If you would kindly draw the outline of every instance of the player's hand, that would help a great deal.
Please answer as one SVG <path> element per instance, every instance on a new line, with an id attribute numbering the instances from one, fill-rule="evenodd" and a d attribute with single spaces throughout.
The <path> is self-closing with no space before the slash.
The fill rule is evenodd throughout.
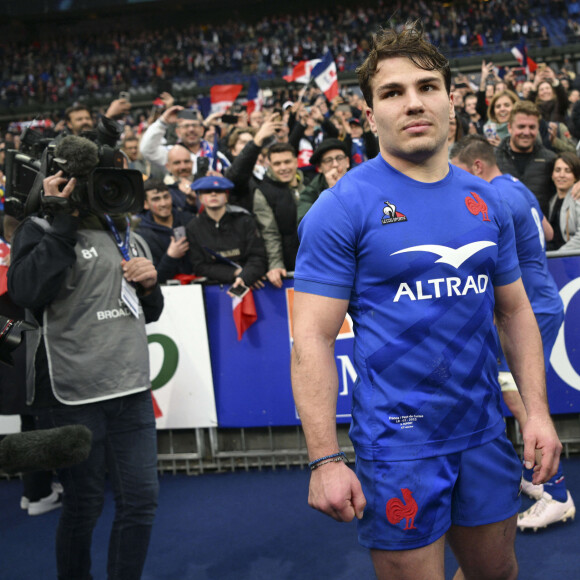
<path id="1" fill-rule="evenodd" d="M 269 271 L 268 271 L 266 275 L 271 284 L 278 288 L 282 287 L 283 282 L 282 278 L 287 276 L 287 271 L 283 268 L 275 268 Z"/>
<path id="2" fill-rule="evenodd" d="M 524 463 L 527 468 L 535 467 L 532 482 L 537 485 L 547 482 L 550 478 L 554 476 L 558 468 L 562 446 L 550 417 L 546 414 L 545 416 L 528 416 L 528 420 L 522 430 L 522 434 L 524 442 Z"/>
<path id="3" fill-rule="evenodd" d="M 152 289 L 157 283 L 157 271 L 151 261 L 144 257 L 136 257 L 128 261 L 123 260 L 121 264 L 124 278 L 129 282 L 139 283 L 145 290 Z"/>
<path id="4" fill-rule="evenodd" d="M 341 461 L 325 464 L 312 471 L 310 483 L 308 502 L 310 506 L 341 522 L 351 522 L 354 517 L 362 519 L 366 501 L 359 481 L 354 472 Z"/>
<path id="5" fill-rule="evenodd" d="M 175 240 L 174 236 L 171 236 L 171 241 L 168 247 L 167 252 L 168 256 L 172 258 L 177 259 L 182 258 L 187 252 L 189 248 L 189 244 L 187 238 L 183 237 L 177 241 Z"/>

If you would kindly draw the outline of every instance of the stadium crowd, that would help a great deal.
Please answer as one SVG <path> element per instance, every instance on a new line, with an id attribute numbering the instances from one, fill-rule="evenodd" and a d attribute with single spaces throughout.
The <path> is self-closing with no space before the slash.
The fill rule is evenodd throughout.
<path id="1" fill-rule="evenodd" d="M 153 88 L 160 79 L 177 82 L 190 81 L 206 84 L 221 73 L 258 75 L 262 78 L 280 78 L 299 61 L 319 58 L 330 49 L 340 70 L 353 70 L 364 58 L 368 50 L 368 33 L 389 22 L 396 25 L 409 19 L 422 18 L 429 37 L 443 52 L 460 54 L 471 48 L 493 47 L 507 52 L 513 44 L 525 38 L 530 45 L 550 46 L 550 36 L 538 18 L 568 18 L 567 34 L 578 35 L 574 2 L 530 2 L 526 0 L 514 0 L 482 2 L 475 0 L 448 5 L 441 1 L 409 3 L 381 0 L 373 3 L 362 3 L 356 8 L 338 6 L 331 9 L 312 9 L 305 13 L 268 16 L 254 22 L 245 18 L 235 19 L 228 17 L 223 22 L 207 25 L 191 21 L 165 26 L 144 26 L 142 20 L 131 22 L 106 21 L 107 35 L 100 34 L 104 22 L 84 23 L 82 27 L 56 25 L 35 31 L 39 36 L 0 43 L 3 66 L 0 72 L 0 107 L 15 107 L 28 104 L 67 103 L 78 99 L 136 87 Z"/>
<path id="2" fill-rule="evenodd" d="M 120 90 L 153 82 L 157 78 L 172 79 L 219 71 L 265 72 L 280 76 L 299 61 L 314 58 L 331 49 L 340 68 L 362 61 L 368 48 L 364 39 L 379 23 L 422 16 L 430 38 L 442 47 L 459 48 L 488 42 L 512 44 L 523 36 L 547 39 L 526 0 L 480 3 L 473 0 L 448 9 L 441 2 L 412 4 L 379 2 L 376 7 L 273 18 L 251 25 L 235 21 L 212 27 L 190 26 L 159 31 L 111 32 L 106 41 L 74 34 L 40 41 L 34 46 L 15 43 L 1 47 L 4 63 L 0 101 L 6 104 L 28 101 L 69 103 L 62 118 L 34 124 L 47 137 L 81 137 L 104 119 L 118 130 L 117 143 L 123 153 L 125 167 L 139 171 L 145 185 L 144 209 L 132 216 L 132 229 L 146 241 L 156 273 L 148 269 L 145 290 L 158 289 L 155 282 L 206 280 L 226 285 L 232 297 L 270 285 L 278 289 L 294 269 L 298 248 L 298 225 L 323 191 L 336 184 L 352 168 L 377 156 L 380 147 L 365 111 L 365 100 L 359 90 L 340 86 L 338 96 L 329 101 L 321 90 L 310 84 L 276 91 L 250 112 L 240 100 L 224 110 L 204 115 L 195 98 L 179 104 L 169 92 L 160 93 L 157 104 L 149 114 L 132 111 L 130 99 L 114 98 L 106 111 L 95 111 L 76 101 L 79 94 L 105 87 Z M 539 62 L 533 73 L 516 66 L 499 69 L 483 59 L 479 76 L 454 75 L 451 88 L 456 115 L 448 134 L 449 150 L 467 135 L 479 134 L 493 146 L 499 170 L 520 180 L 535 196 L 542 214 L 538 218 L 551 250 L 563 252 L 580 250 L 580 166 L 576 148 L 580 137 L 580 91 L 574 68 L 568 62 L 557 68 Z M 4 172 L 7 149 L 24 150 L 18 130 L 5 131 L 0 142 L 0 167 Z M 8 215 L 3 235 L 8 243 L 19 216 Z M 557 14 L 567 14 L 566 2 L 538 3 Z M 53 198 L 59 197 L 57 180 L 67 181 L 58 173 L 50 184 Z M 51 490 L 51 508 L 60 502 Z"/>

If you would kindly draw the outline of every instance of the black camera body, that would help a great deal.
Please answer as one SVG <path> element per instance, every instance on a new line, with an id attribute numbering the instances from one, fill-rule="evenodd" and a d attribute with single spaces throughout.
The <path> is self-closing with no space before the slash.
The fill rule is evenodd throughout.
<path id="1" fill-rule="evenodd" d="M 69 135 L 48 140 L 29 128 L 23 133 L 21 151 L 10 150 L 6 152 L 5 168 L 6 178 L 5 201 L 5 212 L 19 220 L 44 208 L 48 212 L 80 209 L 100 214 L 107 213 L 112 214 L 135 213 L 142 211 L 145 197 L 142 174 L 138 170 L 124 169 L 124 154 L 115 147 L 118 135 L 114 122 L 103 117 L 95 131 L 87 131 L 78 136 Z M 42 193 L 42 180 L 62 170 L 64 178 L 76 178 L 77 184 L 69 199 L 44 197 Z"/>

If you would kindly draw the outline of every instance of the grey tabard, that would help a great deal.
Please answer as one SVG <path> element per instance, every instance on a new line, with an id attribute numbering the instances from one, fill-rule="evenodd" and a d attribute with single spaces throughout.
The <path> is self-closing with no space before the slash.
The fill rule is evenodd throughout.
<path id="1" fill-rule="evenodd" d="M 122 282 L 121 255 L 110 232 L 96 230 L 79 230 L 75 249 L 77 258 L 55 300 L 45 308 L 42 331 L 48 357 L 50 380 L 55 397 L 63 403 L 73 405 L 105 400 L 145 390 L 150 387 L 148 345 L 144 317 L 141 306 L 139 319 L 135 318 L 121 300 L 121 286 Z M 144 240 L 137 235 L 131 233 L 131 248 L 141 256 L 149 256 L 149 250 Z"/>

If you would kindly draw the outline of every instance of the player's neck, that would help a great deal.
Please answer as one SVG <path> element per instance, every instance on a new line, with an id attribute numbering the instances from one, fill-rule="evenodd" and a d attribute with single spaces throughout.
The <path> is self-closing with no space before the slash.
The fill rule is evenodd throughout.
<path id="1" fill-rule="evenodd" d="M 449 170 L 448 153 L 446 145 L 439 151 L 426 158 L 409 158 L 395 157 L 383 151 L 381 153 L 384 159 L 393 167 L 397 170 L 413 180 L 425 183 L 434 183 L 442 180 L 448 174 Z"/>

